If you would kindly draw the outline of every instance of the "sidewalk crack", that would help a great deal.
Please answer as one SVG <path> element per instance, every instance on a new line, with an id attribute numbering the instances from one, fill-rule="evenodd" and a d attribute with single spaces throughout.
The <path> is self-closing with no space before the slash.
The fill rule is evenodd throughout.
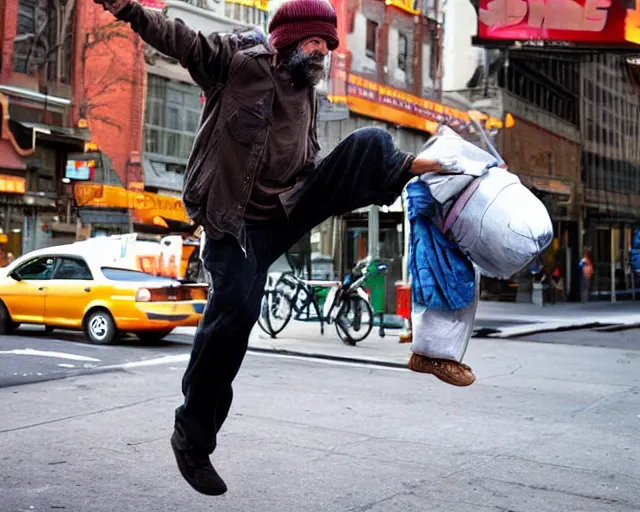
<path id="1" fill-rule="evenodd" d="M 0 434 L 24 430 L 37 427 L 69 420 L 83 417 L 87 417 L 125 409 L 152 402 L 171 398 L 175 399 L 177 396 L 175 393 L 170 395 L 165 395 L 158 397 L 154 397 L 138 401 L 131 403 L 104 409 L 57 418 L 41 422 L 24 425 L 7 429 L 0 430 Z"/>

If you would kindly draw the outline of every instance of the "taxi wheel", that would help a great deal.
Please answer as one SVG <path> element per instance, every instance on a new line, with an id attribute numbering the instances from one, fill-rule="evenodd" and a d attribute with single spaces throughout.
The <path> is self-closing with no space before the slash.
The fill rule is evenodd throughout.
<path id="1" fill-rule="evenodd" d="M 117 329 L 112 316 L 107 310 L 101 309 L 94 310 L 87 315 L 84 324 L 84 329 L 87 339 L 93 344 L 109 344 L 116 340 L 117 336 Z"/>
<path id="2" fill-rule="evenodd" d="M 17 329 L 19 325 L 11 320 L 11 317 L 6 307 L 2 301 L 0 301 L 0 335 L 6 335 L 11 334 Z"/>

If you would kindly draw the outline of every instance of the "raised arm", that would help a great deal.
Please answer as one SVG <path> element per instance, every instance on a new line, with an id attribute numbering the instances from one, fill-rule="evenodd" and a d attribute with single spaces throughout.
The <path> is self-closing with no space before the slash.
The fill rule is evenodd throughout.
<path id="1" fill-rule="evenodd" d="M 229 64 L 238 46 L 238 40 L 236 36 L 231 34 L 212 34 L 208 37 L 190 28 L 180 19 L 172 20 L 168 19 L 160 12 L 145 8 L 134 0 L 94 0 L 117 18 L 130 24 L 133 30 L 139 34 L 143 40 L 163 54 L 179 61 L 190 73 L 194 80 L 205 92 L 213 86 L 225 80 Z"/>

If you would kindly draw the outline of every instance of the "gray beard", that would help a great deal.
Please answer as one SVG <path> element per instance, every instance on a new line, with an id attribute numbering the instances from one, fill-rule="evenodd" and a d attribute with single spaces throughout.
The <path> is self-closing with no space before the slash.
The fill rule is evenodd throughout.
<path id="1" fill-rule="evenodd" d="M 291 75 L 293 85 L 297 88 L 303 88 L 314 87 L 325 78 L 326 74 L 324 62 L 326 58 L 321 54 L 317 52 L 309 54 L 304 54 L 300 48 L 296 48 L 284 62 Z"/>

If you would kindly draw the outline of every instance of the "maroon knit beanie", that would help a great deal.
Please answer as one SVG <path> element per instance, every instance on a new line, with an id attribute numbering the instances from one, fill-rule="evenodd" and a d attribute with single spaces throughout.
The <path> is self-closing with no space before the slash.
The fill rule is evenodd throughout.
<path id="1" fill-rule="evenodd" d="M 326 0 L 289 0 L 277 10 L 269 26 L 270 36 L 269 40 L 272 46 L 280 50 L 288 47 L 309 37 L 318 36 L 326 40 L 329 50 L 334 50 L 338 47 L 339 41 L 337 31 L 337 16 L 331 5 Z"/>

